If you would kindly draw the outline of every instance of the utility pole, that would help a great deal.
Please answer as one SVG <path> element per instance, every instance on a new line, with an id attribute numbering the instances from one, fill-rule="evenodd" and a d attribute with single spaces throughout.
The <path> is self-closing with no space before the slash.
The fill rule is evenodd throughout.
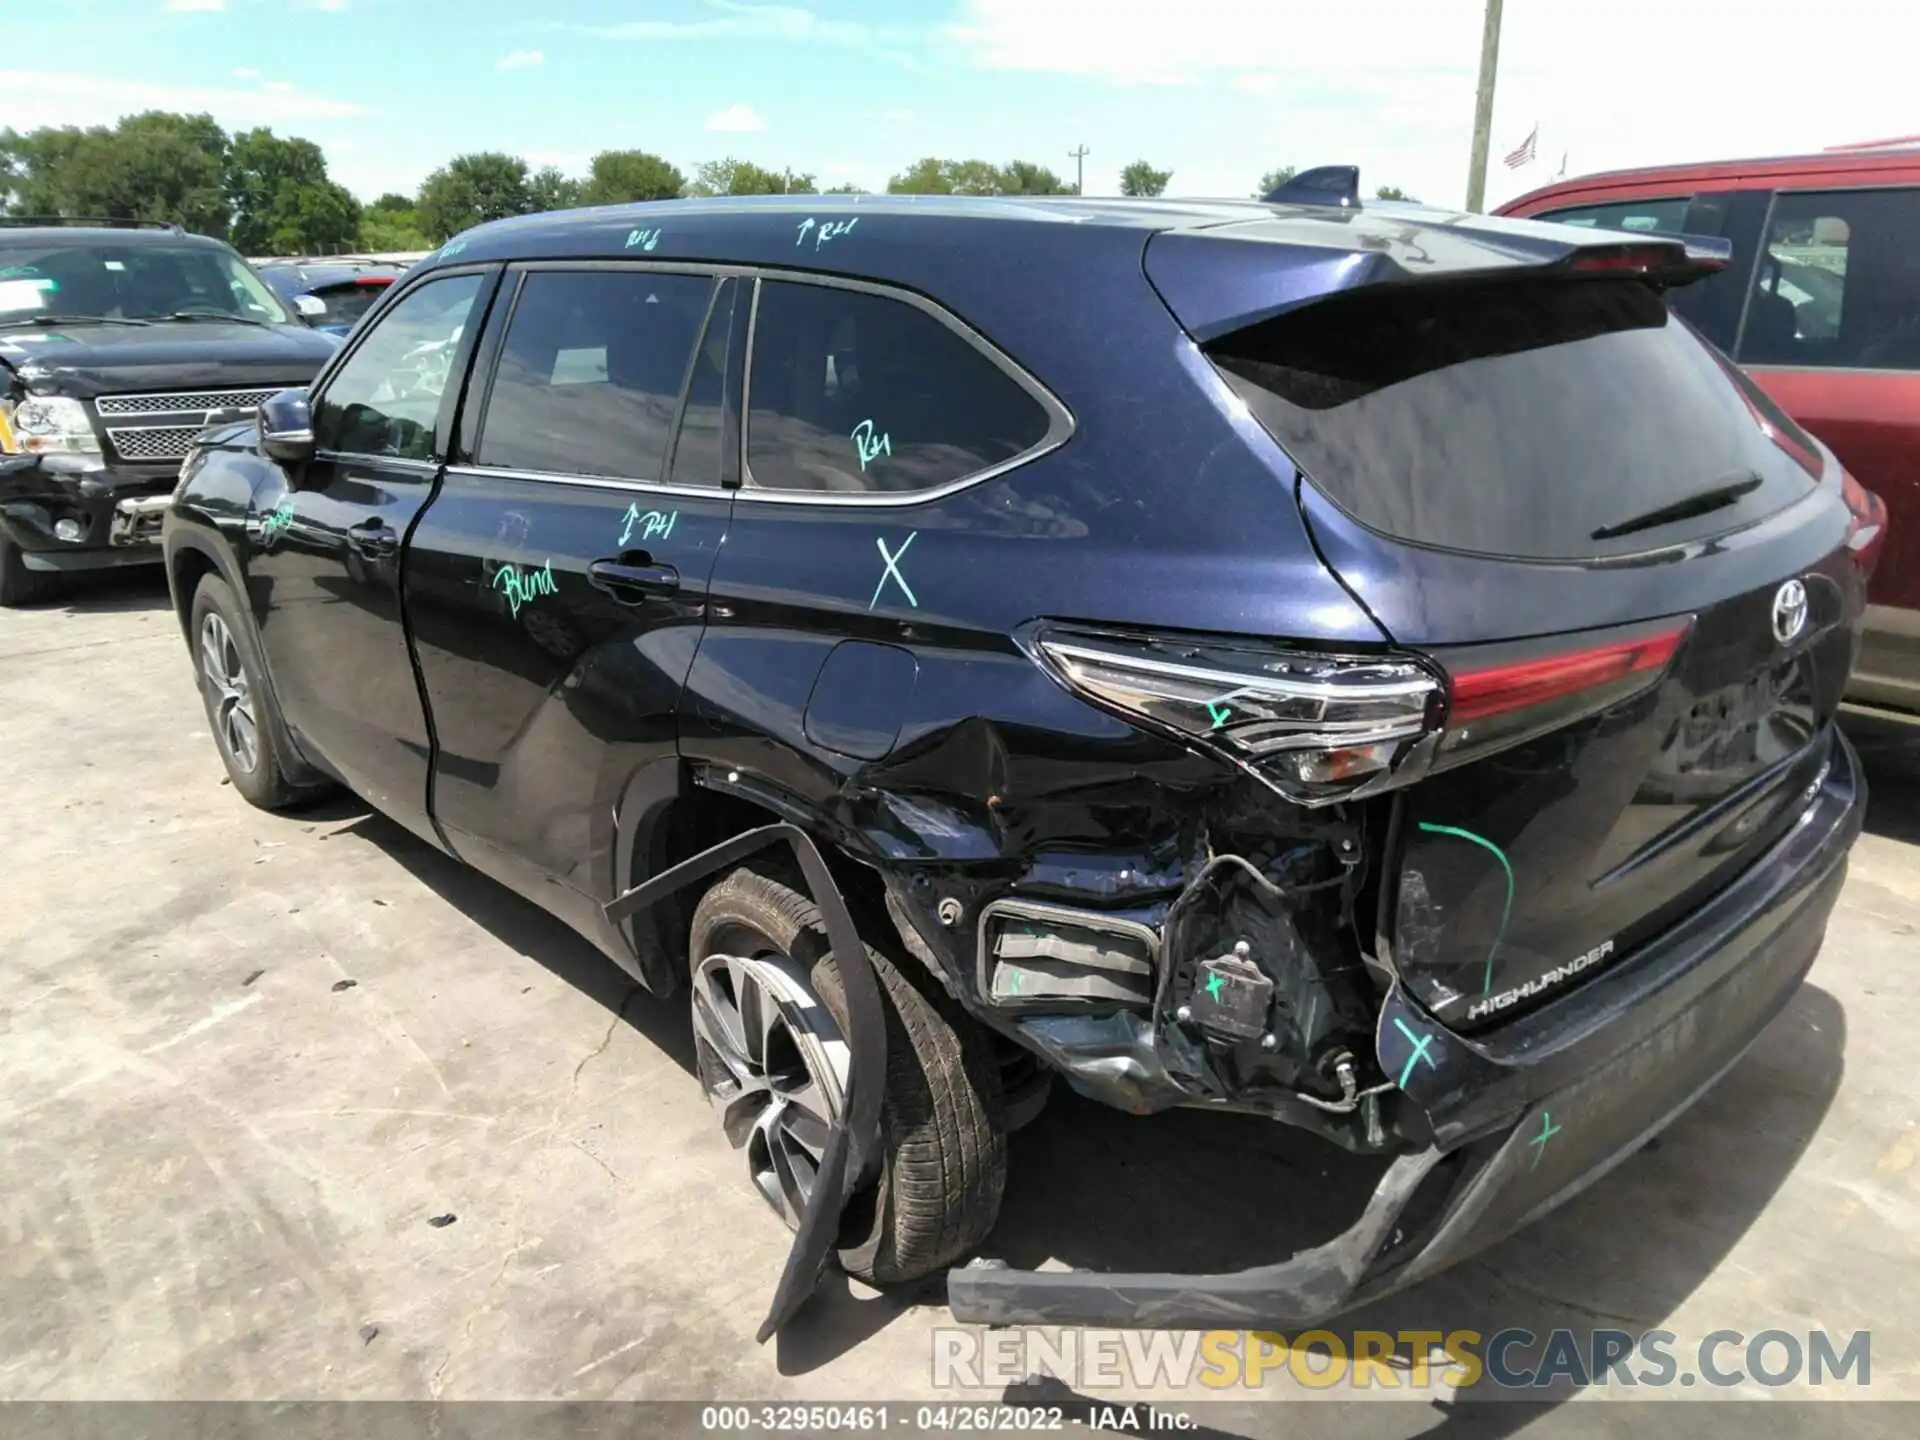
<path id="1" fill-rule="evenodd" d="M 1076 159 L 1076 195 L 1084 195 L 1084 158 L 1090 153 L 1087 147 L 1082 142 L 1075 150 L 1068 152 L 1069 157 Z"/>
<path id="2" fill-rule="evenodd" d="M 1502 0 L 1487 0 L 1486 6 L 1476 98 L 1470 169 L 1467 191 L 1466 210 L 1479 213 L 1483 208 L 1502 12 Z"/>

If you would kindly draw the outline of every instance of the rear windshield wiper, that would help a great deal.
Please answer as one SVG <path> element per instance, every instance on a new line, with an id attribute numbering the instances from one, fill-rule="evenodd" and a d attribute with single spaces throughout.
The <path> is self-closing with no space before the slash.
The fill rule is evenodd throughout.
<path id="1" fill-rule="evenodd" d="M 1760 487 L 1762 480 L 1757 474 L 1744 473 L 1689 496 L 1625 520 L 1601 527 L 1591 532 L 1591 540 L 1604 541 L 1706 514 L 1733 504 L 1742 497 Z"/>
<path id="2" fill-rule="evenodd" d="M 228 324 L 235 323 L 257 326 L 263 328 L 274 328 L 269 322 L 241 315 L 200 311 L 177 311 L 155 318 L 163 322 L 193 322 L 197 321 Z"/>
<path id="3" fill-rule="evenodd" d="M 152 322 L 143 319 L 121 318 L 83 314 L 66 314 L 38 312 L 32 315 L 0 321 L 0 327 L 12 327 L 24 325 L 56 326 L 62 325 L 101 324 L 147 325 Z"/>

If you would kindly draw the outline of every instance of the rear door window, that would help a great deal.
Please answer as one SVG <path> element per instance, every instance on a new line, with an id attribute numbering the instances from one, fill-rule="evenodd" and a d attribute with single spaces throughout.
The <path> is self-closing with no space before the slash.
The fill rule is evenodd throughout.
<path id="1" fill-rule="evenodd" d="M 535 271 L 526 275 L 510 317 L 488 400 L 475 461 L 482 466 L 659 481 L 695 343 L 705 322 L 714 281 L 706 275 L 615 269 L 584 271 Z"/>
<path id="2" fill-rule="evenodd" d="M 1674 234 L 1685 233 L 1685 222 L 1691 196 L 1677 196 L 1664 198 L 1572 207 L 1540 213 L 1533 218 L 1584 228 L 1612 229 L 1632 232 Z"/>
<path id="3" fill-rule="evenodd" d="M 1640 551 L 1737 527 L 1805 495 L 1814 481 L 1765 437 L 1724 362 L 1650 288 L 1636 282 L 1596 279 L 1368 287 L 1309 306 L 1215 341 L 1207 352 L 1256 415 L 1322 492 L 1364 524 L 1400 539 L 1462 551 L 1530 558 L 1584 558 Z M 1741 491 L 1733 504 L 1652 526 L 1629 523 L 1727 486 Z"/>
<path id="4" fill-rule="evenodd" d="M 763 281 L 753 323 L 753 354 L 748 387 L 747 485 L 760 489 L 853 494 L 931 491 L 1018 458 L 1048 440 L 1052 418 L 1039 399 L 985 352 L 937 317 L 912 303 L 862 290 L 782 281 Z"/>
<path id="5" fill-rule="evenodd" d="M 1920 189 L 1882 189 L 1845 192 L 1781 192 L 1774 202 L 1736 353 L 1742 363 L 1814 368 L 1920 369 Z"/>

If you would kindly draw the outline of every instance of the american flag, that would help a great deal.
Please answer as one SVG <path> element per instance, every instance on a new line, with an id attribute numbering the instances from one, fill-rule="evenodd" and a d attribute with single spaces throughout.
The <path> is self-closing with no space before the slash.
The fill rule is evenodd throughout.
<path id="1" fill-rule="evenodd" d="M 1517 169 L 1535 160 L 1538 131 L 1537 123 L 1523 143 L 1504 157 L 1504 162 L 1507 167 Z"/>

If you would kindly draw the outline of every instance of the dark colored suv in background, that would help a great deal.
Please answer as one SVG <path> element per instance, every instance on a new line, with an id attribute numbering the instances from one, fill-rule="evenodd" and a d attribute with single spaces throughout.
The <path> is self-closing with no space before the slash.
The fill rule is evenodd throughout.
<path id="1" fill-rule="evenodd" d="M 1585 176 L 1556 183 L 1509 202 L 1501 212 L 1640 234 L 1702 234 L 1726 239 L 1734 255 L 1725 272 L 1677 294 L 1674 308 L 1745 368 L 1780 407 L 1830 446 L 1852 474 L 1886 504 L 1887 530 L 1861 542 L 1884 547 L 1869 595 L 1862 652 L 1849 689 L 1850 700 L 1920 711 L 1920 142 L 1845 147 L 1814 155 L 1671 166 Z"/>
<path id="2" fill-rule="evenodd" d="M 221 242 L 163 225 L 141 226 L 0 222 L 0 606 L 51 596 L 62 573 L 159 560 L 159 520 L 190 443 L 212 413 L 256 406 L 267 394 L 308 381 L 339 343 L 300 324 L 237 253 Z"/>
<path id="3" fill-rule="evenodd" d="M 1036 1107 L 1035 1066 L 1126 1112 L 1214 1106 L 1303 1127 L 1382 1166 L 1372 1197 L 1347 1231 L 1285 1263 L 1214 1276 L 954 1269 L 948 1299 L 961 1319 L 1167 1326 L 1306 1322 L 1434 1272 L 1560 1201 L 1640 1146 L 1731 1065 L 1793 993 L 1817 951 L 1865 805 L 1856 759 L 1832 720 L 1857 648 L 1871 516 L 1837 462 L 1666 308 L 1662 294 L 1725 263 L 1722 248 L 1396 206 L 807 197 L 626 207 L 500 222 L 466 233 L 395 284 L 315 382 L 202 439 L 164 525 L 171 588 L 228 775 L 255 805 L 290 806 L 334 782 L 575 926 L 658 995 L 689 987 L 700 1080 L 753 1182 L 798 1235 L 763 1336 L 789 1316 L 829 1258 L 878 1283 L 924 1275 L 992 1242 L 1010 1127 Z"/>

